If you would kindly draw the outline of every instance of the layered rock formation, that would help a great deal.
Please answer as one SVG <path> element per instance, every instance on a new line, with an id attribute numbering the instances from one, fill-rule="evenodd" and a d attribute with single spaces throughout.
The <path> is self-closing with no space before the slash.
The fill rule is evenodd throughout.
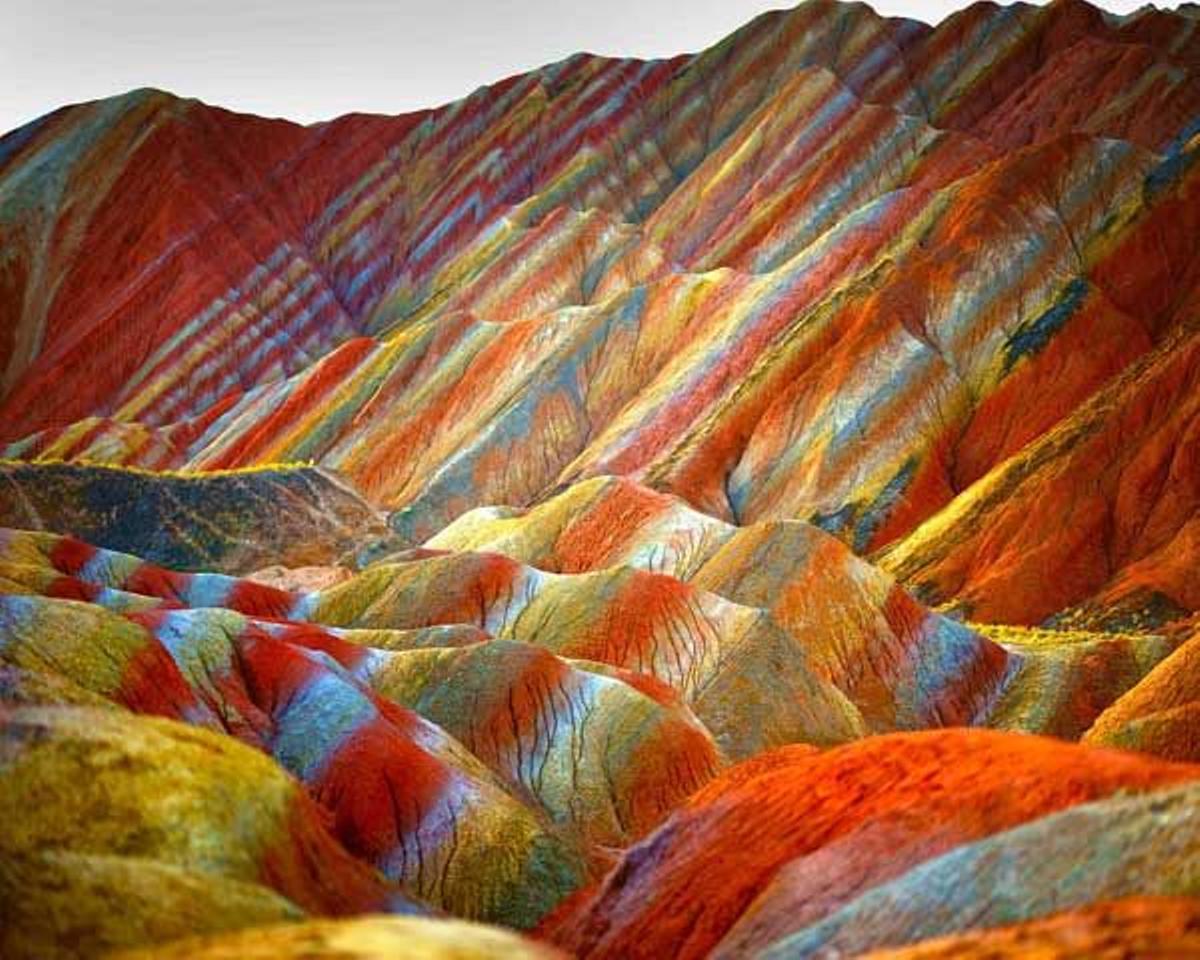
<path id="1" fill-rule="evenodd" d="M 1112 16 L 1079 0 L 966 8 L 934 28 L 828 0 L 763 15 L 705 52 L 652 62 L 578 55 L 415 115 L 346 117 L 310 127 L 240 115 L 150 89 L 62 109 L 0 139 L 0 927 L 0 953 L 12 957 L 171 956 L 687 957 L 1153 955 L 1195 949 L 1200 853 L 1200 647 L 1200 39 L 1194 7 Z"/>

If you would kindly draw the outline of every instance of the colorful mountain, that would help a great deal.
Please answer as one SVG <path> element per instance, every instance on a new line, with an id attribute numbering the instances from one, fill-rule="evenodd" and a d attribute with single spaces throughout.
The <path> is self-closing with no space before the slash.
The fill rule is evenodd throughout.
<path id="1" fill-rule="evenodd" d="M 455 957 L 1189 956 L 1200 910 L 1200 162 L 1200 17 L 1193 5 L 1115 16 L 1079 0 L 969 6 L 934 27 L 832 0 L 764 14 L 702 53 L 652 61 L 575 55 L 427 111 L 393 117 L 355 114 L 311 126 L 247 116 L 151 89 L 64 108 L 0 138 L 0 823 L 0 953 L 6 957 L 181 956 Z"/>

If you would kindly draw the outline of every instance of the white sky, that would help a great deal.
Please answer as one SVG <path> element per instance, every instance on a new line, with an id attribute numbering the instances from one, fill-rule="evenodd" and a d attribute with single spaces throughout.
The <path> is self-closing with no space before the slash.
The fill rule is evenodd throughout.
<path id="1" fill-rule="evenodd" d="M 0 133 L 67 103 L 93 99 L 147 85 L 242 111 L 309 122 L 351 111 L 396 113 L 451 101 L 482 85 L 580 51 L 650 57 L 703 49 L 762 11 L 789 3 L 785 0 L 368 0 L 0 0 Z M 943 0 L 877 0 L 879 12 L 936 22 L 961 4 Z M 1137 0 L 1108 0 L 1108 9 L 1125 13 L 1142 4 Z"/>

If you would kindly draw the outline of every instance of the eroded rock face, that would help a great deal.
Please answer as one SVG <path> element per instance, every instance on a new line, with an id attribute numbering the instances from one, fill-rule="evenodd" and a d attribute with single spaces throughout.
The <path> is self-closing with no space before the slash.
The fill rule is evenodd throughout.
<path id="1" fill-rule="evenodd" d="M 150 562 L 178 570 L 243 574 L 268 564 L 294 566 L 330 564 L 386 529 L 379 513 L 339 479 L 317 469 L 285 466 L 236 474 L 183 476 L 130 471 L 63 463 L 34 465 L 0 462 L 0 526 L 71 535 L 99 547 L 131 553 Z"/>
<path id="2" fill-rule="evenodd" d="M 262 885 L 235 880 L 206 871 L 184 868 L 159 860 L 137 856 L 52 851 L 33 854 L 7 855 L 0 869 L 0 892 L 5 898 L 5 921 L 0 943 L 6 957 L 92 957 L 122 948 L 164 943 L 186 937 L 302 920 L 307 915 L 295 904 Z"/>
<path id="3" fill-rule="evenodd" d="M 126 857 L 166 865 L 165 887 L 171 886 L 171 868 L 183 874 L 175 883 L 203 890 L 205 876 L 218 886 L 222 880 L 242 884 L 243 893 L 229 898 L 231 914 L 223 924 L 232 927 L 239 914 L 296 916 L 301 911 L 336 915 L 404 905 L 404 897 L 379 874 L 349 854 L 328 831 L 327 819 L 299 784 L 266 757 L 232 739 L 174 721 L 83 707 L 5 707 L 1 715 L 4 765 L 0 773 L 0 807 L 10 828 L 4 835 L 5 858 L 17 869 L 75 874 L 72 858 L 98 857 L 117 880 L 126 871 L 131 898 L 145 897 L 146 878 L 138 876 L 137 864 L 114 862 Z M 278 894 L 275 899 L 248 889 L 257 884 Z M 75 881 L 83 883 L 92 872 L 89 866 Z"/>
<path id="4" fill-rule="evenodd" d="M 1200 911 L 1200 899 L 1189 897 L 1129 897 L 1055 914 L 1047 918 L 953 935 L 909 946 L 873 951 L 864 955 L 875 960 L 936 960 L 940 958 L 1002 958 L 1035 955 L 1053 960 L 1096 958 L 1103 960 L 1145 956 L 1184 957 L 1200 949 L 1200 930 L 1196 921 Z"/>
<path id="5" fill-rule="evenodd" d="M 494 636 L 541 645 L 561 656 L 603 663 L 655 679 L 678 691 L 731 759 L 743 759 L 763 749 L 790 742 L 840 743 L 860 735 L 865 729 L 859 712 L 834 685 L 818 674 L 799 638 L 782 629 L 764 610 L 737 605 L 665 575 L 621 567 L 569 575 L 548 574 L 495 554 L 456 553 L 422 557 L 401 563 L 375 565 L 352 580 L 307 599 L 300 610 L 315 621 L 348 627 L 404 628 L 423 622 L 474 622 Z"/>
<path id="6" fill-rule="evenodd" d="M 293 592 L 311 592 L 336 585 L 350 578 L 354 574 L 350 568 L 338 565 L 289 567 L 276 565 L 247 573 L 246 578 L 255 582 Z"/>
<path id="7" fill-rule="evenodd" d="M 489 86 L 450 106 L 398 117 L 353 115 L 310 127 L 234 114 L 152 89 L 66 108 L 0 139 L 0 846 L 0 954 L 36 958 L 142 947 L 182 956 L 552 956 L 553 949 L 464 919 L 517 927 L 586 957 L 797 956 L 860 951 L 1147 951 L 1192 924 L 1197 767 L 1200 738 L 1195 662 L 1200 590 L 1200 23 L 1191 7 L 1113 17 L 1079 0 L 1037 6 L 974 4 L 933 28 L 829 0 L 763 15 L 704 52 L 651 62 L 580 55 Z M 437 914 L 420 920 L 322 918 L 382 911 Z"/>
<path id="8" fill-rule="evenodd" d="M 3 655 L 17 664 L 40 663 L 39 656 L 55 656 L 75 665 L 75 678 L 84 684 L 96 674 L 82 657 L 114 667 L 117 698 L 138 710 L 166 713 L 235 736 L 267 754 L 307 786 L 313 797 L 331 814 L 333 831 L 350 851 L 439 908 L 529 926 L 586 877 L 583 851 L 571 837 L 559 835 L 535 807 L 514 797 L 485 765 L 444 731 L 396 703 L 377 696 L 324 652 L 340 643 L 333 637 L 291 644 L 229 612 L 208 609 L 166 612 L 132 621 L 87 605 L 17 596 L 1 600 L 10 636 Z M 60 643 L 52 653 L 37 641 L 50 622 Z M 170 701 L 149 701 L 149 691 L 176 691 Z M 343 659 L 360 660 L 371 651 L 350 647 Z M 137 678 L 137 690 L 126 694 L 131 674 Z"/>
<path id="9" fill-rule="evenodd" d="M 1196 856 L 1200 846 L 1200 821 L 1194 784 L 1137 797 L 1114 797 L 1079 806 L 955 850 L 869 892 L 806 929 L 775 942 L 761 954 L 769 958 L 814 956 L 830 952 L 860 953 L 869 948 L 910 943 L 977 926 L 986 927 L 1143 892 L 1151 895 L 1193 896 L 1197 893 Z M 965 875 L 976 881 L 972 885 L 959 882 Z"/>
<path id="10" fill-rule="evenodd" d="M 682 501 L 624 479 L 608 477 L 584 481 L 525 512 L 472 511 L 427 542 L 442 549 L 496 550 L 543 569 L 577 573 L 625 565 L 673 576 L 705 592 L 766 613 L 803 649 L 815 672 L 835 686 L 859 709 L 869 730 L 884 730 L 970 723 L 982 716 L 1015 664 L 1004 649 L 963 626 L 922 607 L 890 576 L 857 557 L 840 540 L 808 523 L 796 521 L 761 522 L 738 527 L 694 510 Z M 645 577 L 643 593 L 657 580 Z M 623 633 L 635 633 L 637 629 L 622 623 Z"/>
<path id="11" fill-rule="evenodd" d="M 1161 347 L 1130 368 L 1052 430 L 974 484 L 948 508 L 881 555 L 882 564 L 928 599 L 953 602 L 972 616 L 989 621 L 1034 623 L 1058 617 L 1066 625 L 1095 625 L 1106 629 L 1154 628 L 1187 614 L 1192 597 L 1188 558 L 1196 543 L 1191 524 L 1198 503 L 1193 458 L 1196 445 L 1197 362 L 1200 345 L 1193 322 L 1177 330 Z M 1061 524 L 1062 536 L 1050 536 L 1055 522 Z M 1057 572 L 1052 579 L 1038 574 L 1050 568 Z"/>
<path id="12" fill-rule="evenodd" d="M 655 956 L 667 949 L 681 956 L 702 957 L 728 944 L 728 956 L 747 955 L 792 931 L 845 909 L 889 878 L 941 851 L 970 849 L 970 841 L 1031 820 L 1035 827 L 1056 811 L 1118 792 L 1149 792 L 1142 805 L 1148 819 L 1162 788 L 1200 777 L 1200 769 L 1023 735 L 959 730 L 877 737 L 831 751 L 764 754 L 694 795 L 661 829 L 631 850 L 590 896 L 554 919 L 551 939 L 581 956 Z M 1181 817 L 1192 817 L 1195 788 L 1171 795 Z M 1186 858 L 1172 860 L 1168 874 L 1185 886 L 1191 882 Z M 958 874 L 963 897 L 987 895 L 967 879 L 975 873 Z M 1074 850 L 1062 856 L 1059 870 L 1070 871 Z M 859 949 L 872 945 L 868 922 Z M 934 892 L 955 889 L 955 880 L 949 879 Z"/>
<path id="13" fill-rule="evenodd" d="M 1083 736 L 1086 742 L 1155 754 L 1170 759 L 1196 762 L 1200 760 L 1200 634 L 1191 637 L 1099 716 Z"/>
<path id="14" fill-rule="evenodd" d="M 1194 309 L 1196 46 L 1192 17 L 1144 12 L 1120 21 L 1070 1 L 1046 13 L 973 8 L 932 30 L 819 0 L 755 21 L 706 53 L 648 64 L 579 56 L 475 94 L 460 106 L 400 118 L 348 117 L 317 129 L 232 115 L 150 90 L 66 110 L 12 139 L 3 170 L 12 267 L 4 276 L 12 353 L 1 410 L 10 456 L 211 469 L 310 460 L 346 476 L 371 502 L 393 508 L 402 538 L 421 541 L 472 506 L 530 504 L 570 481 L 605 474 L 632 475 L 727 520 L 811 519 L 864 553 L 903 539 L 1056 425 L 1120 375 L 1177 340 Z M 1022 556 L 1070 510 L 1081 528 L 1115 510 L 1112 551 L 1122 570 L 1171 543 L 1195 512 L 1191 491 L 1168 493 L 1153 524 L 1113 488 L 1082 498 L 1055 483 L 1028 535 L 1011 547 Z M 1010 578 L 968 591 L 963 600 L 1029 623 L 1106 592 L 1136 589 L 1099 561 L 1103 524 L 1075 538 L 1077 571 L 1064 578 L 1049 610 Z M 1173 468 L 1162 457 L 1190 446 L 1187 410 L 1140 453 L 1126 483 L 1140 489 Z M 1143 397 L 1187 387 L 1187 372 L 1175 371 Z M 1145 401 L 1127 395 L 1112 413 L 1135 417 Z M 1186 607 L 1175 580 L 1152 588 Z M 169 200 L 174 182 L 187 182 L 189 202 Z M 238 252 L 213 262 L 214 246 Z"/>

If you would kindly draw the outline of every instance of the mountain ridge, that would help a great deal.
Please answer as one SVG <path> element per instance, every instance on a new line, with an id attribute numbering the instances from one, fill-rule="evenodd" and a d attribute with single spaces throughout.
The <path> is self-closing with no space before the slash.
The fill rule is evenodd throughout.
<path id="1" fill-rule="evenodd" d="M 1200 618 L 1200 29 L 1194 8 L 1113 16 L 1080 0 L 966 7 L 934 27 L 829 0 L 758 16 L 707 51 L 648 61 L 578 54 L 405 116 L 353 114 L 306 126 L 234 113 L 149 88 L 56 111 L 0 139 L 0 806 L 17 828 L 0 835 L 0 897 L 19 920 L 0 927 L 5 957 L 187 954 L 373 957 L 403 941 L 431 956 L 820 956 L 833 949 L 927 955 L 1051 944 L 1060 956 L 1138 955 L 1184 936 L 1197 909 L 1198 691 L 1190 676 Z"/>

